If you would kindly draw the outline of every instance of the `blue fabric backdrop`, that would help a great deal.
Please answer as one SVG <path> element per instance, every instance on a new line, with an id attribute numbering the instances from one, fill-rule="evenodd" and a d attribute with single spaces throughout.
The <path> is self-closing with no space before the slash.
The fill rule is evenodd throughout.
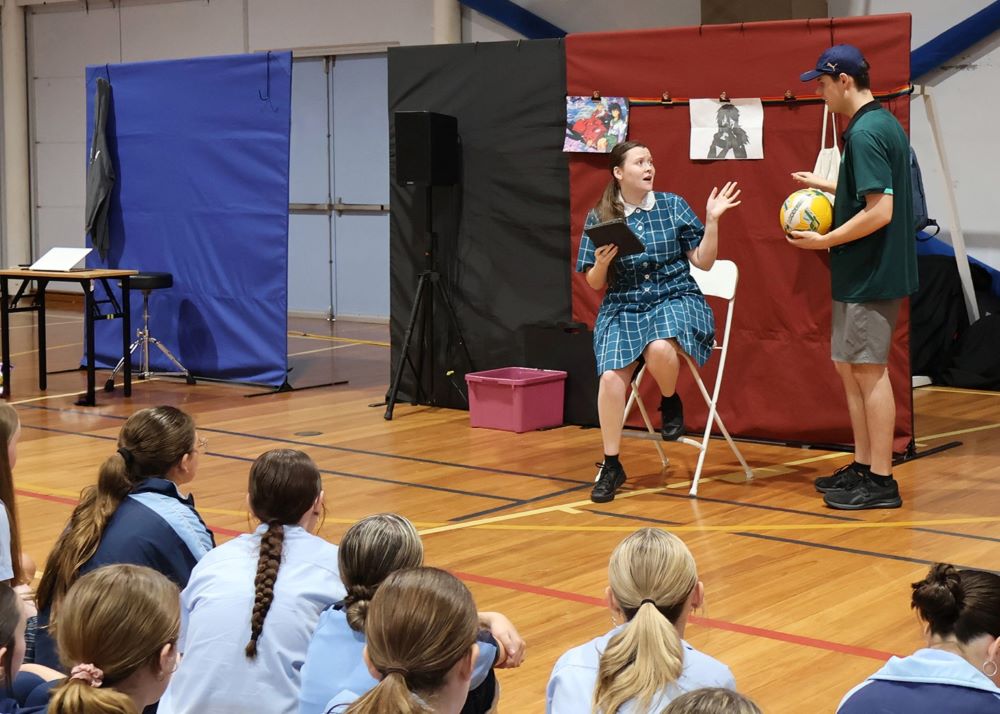
<path id="1" fill-rule="evenodd" d="M 107 136 L 117 175 L 110 212 L 110 249 L 105 262 L 94 251 L 88 258 L 87 267 L 116 267 L 173 273 L 174 287 L 150 294 L 151 330 L 194 375 L 281 386 L 287 373 L 287 261 L 291 79 L 291 53 L 285 52 L 87 67 L 87 141 L 91 140 L 97 77 L 109 79 L 112 96 Z M 120 325 L 115 321 L 100 321 L 95 328 L 98 363 L 112 367 L 120 357 Z M 141 325 L 141 293 L 132 293 L 132 327 Z M 169 362 L 154 349 L 150 353 L 154 370 L 171 370 Z"/>

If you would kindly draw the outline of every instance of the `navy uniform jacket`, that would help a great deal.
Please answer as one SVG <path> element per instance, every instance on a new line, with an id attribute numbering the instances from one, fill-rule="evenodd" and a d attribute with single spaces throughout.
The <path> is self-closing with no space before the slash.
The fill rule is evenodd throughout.
<path id="1" fill-rule="evenodd" d="M 149 478 L 139 483 L 128 497 L 123 500 L 107 524 L 96 552 L 77 572 L 80 576 L 105 565 L 124 563 L 148 566 L 164 574 L 183 589 L 197 561 L 214 546 L 214 539 L 195 509 L 193 497 L 182 498 L 175 484 L 163 478 Z M 49 636 L 50 607 L 39 612 L 35 654 L 35 663 L 62 670 L 54 639 Z"/>

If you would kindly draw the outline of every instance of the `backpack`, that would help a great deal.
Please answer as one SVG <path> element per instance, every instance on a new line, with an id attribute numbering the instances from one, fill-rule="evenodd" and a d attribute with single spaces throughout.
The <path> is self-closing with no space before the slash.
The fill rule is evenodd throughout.
<path id="1" fill-rule="evenodd" d="M 922 239 L 918 235 L 918 240 L 926 240 L 936 235 L 941 230 L 937 221 L 929 218 L 925 191 L 920 168 L 914 151 L 911 145 L 910 150 L 910 164 L 911 184 L 915 229 L 918 233 L 932 226 L 935 231 Z"/>

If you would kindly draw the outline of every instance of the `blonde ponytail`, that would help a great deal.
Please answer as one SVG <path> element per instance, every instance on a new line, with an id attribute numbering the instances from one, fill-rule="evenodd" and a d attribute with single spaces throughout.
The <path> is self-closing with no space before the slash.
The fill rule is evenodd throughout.
<path id="1" fill-rule="evenodd" d="M 594 695 L 593 712 L 603 714 L 617 714 L 626 702 L 634 699 L 638 710 L 648 710 L 658 692 L 679 679 L 683 670 L 683 645 L 676 624 L 683 615 L 689 599 L 698 584 L 696 567 L 690 552 L 681 540 L 668 532 L 652 528 L 644 528 L 627 537 L 613 552 L 609 564 L 609 585 L 628 622 L 621 632 L 612 637 L 601 657 Z"/>
<path id="2" fill-rule="evenodd" d="M 629 700 L 636 699 L 638 712 L 648 710 L 656 693 L 665 686 L 679 678 L 683 668 L 683 653 L 681 639 L 674 625 L 648 602 L 641 606 L 622 631 L 612 638 L 601 658 L 595 692 L 594 711 L 606 714 L 615 714 Z"/>

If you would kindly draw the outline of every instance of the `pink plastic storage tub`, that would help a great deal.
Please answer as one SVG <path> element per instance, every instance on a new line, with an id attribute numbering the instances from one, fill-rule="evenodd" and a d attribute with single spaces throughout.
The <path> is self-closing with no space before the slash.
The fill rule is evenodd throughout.
<path id="1" fill-rule="evenodd" d="M 549 427 L 559 426 L 563 424 L 564 390 L 567 373 L 563 371 L 516 367 L 511 367 L 466 374 L 465 378 L 469 388 L 469 409 L 471 426 L 511 431 L 519 433 Z"/>

